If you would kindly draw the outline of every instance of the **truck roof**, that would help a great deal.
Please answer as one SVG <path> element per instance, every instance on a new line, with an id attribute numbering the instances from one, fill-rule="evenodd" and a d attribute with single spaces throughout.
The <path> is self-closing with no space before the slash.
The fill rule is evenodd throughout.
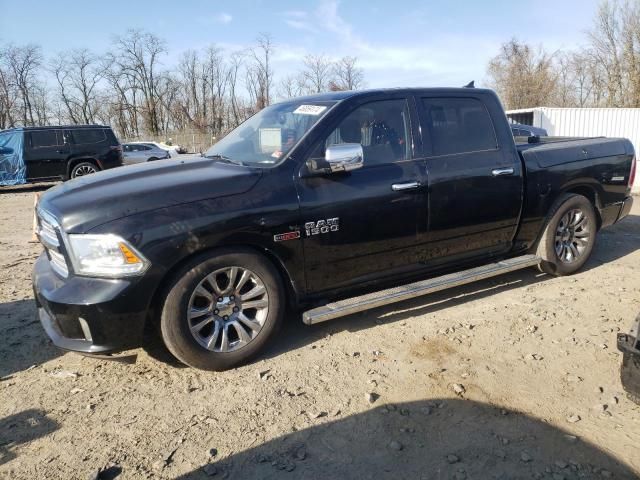
<path id="1" fill-rule="evenodd" d="M 409 95 L 419 94 L 423 95 L 436 94 L 455 94 L 472 92 L 481 93 L 493 93 L 493 91 L 488 89 L 472 88 L 461 87 L 457 88 L 449 87 L 428 87 L 424 88 L 418 87 L 400 87 L 396 88 L 385 88 L 345 91 L 339 91 L 322 93 L 303 96 L 285 100 L 281 102 L 288 102 L 294 100 L 298 101 L 300 100 L 312 102 L 333 101 L 340 101 L 348 98 L 369 96 L 384 93 L 403 93 Z"/>

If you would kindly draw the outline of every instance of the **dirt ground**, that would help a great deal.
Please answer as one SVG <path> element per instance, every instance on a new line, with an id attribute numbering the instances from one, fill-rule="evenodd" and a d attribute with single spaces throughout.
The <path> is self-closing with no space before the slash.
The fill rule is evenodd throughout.
<path id="1" fill-rule="evenodd" d="M 627 330 L 640 310 L 640 198 L 628 219 L 600 233 L 594 254 L 582 273 L 566 278 L 551 278 L 531 269 L 312 327 L 305 327 L 297 316 L 290 318 L 274 345 L 254 364 L 223 373 L 209 373 L 181 367 L 157 344 L 131 352 L 138 358 L 130 363 L 89 358 L 55 349 L 37 322 L 30 280 L 31 266 L 42 248 L 30 242 L 34 192 L 43 188 L 24 188 L 0 193 L 0 479 L 136 478 L 335 479 L 640 478 L 640 408 L 626 398 L 619 382 L 620 357 L 615 345 L 617 331 Z"/>

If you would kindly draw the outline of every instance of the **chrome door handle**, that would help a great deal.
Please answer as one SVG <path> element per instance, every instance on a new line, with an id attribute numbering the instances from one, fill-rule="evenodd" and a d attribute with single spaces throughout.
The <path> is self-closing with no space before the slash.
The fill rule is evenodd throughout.
<path id="1" fill-rule="evenodd" d="M 397 192 L 411 190 L 419 188 L 421 185 L 421 183 L 416 181 L 414 182 L 402 183 L 396 184 L 392 184 L 392 190 Z"/>
<path id="2" fill-rule="evenodd" d="M 514 168 L 510 167 L 506 168 L 497 168 L 492 170 L 492 174 L 495 178 L 495 176 L 514 175 Z"/>

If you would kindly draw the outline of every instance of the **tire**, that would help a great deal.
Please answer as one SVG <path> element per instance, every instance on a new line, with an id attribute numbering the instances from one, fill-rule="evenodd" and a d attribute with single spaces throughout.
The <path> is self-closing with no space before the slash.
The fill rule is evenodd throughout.
<path id="1" fill-rule="evenodd" d="M 73 167 L 70 173 L 70 178 L 75 178 L 87 175 L 98 172 L 99 168 L 92 162 L 85 161 L 77 164 Z"/>
<path id="2" fill-rule="evenodd" d="M 149 162 L 153 161 L 157 161 L 159 159 L 155 157 L 152 157 L 147 160 Z"/>
<path id="3" fill-rule="evenodd" d="M 282 322 L 285 306 L 284 290 L 279 273 L 269 261 L 254 252 L 222 250 L 196 257 L 177 272 L 165 298 L 160 319 L 160 328 L 163 341 L 171 353 L 180 361 L 192 367 L 204 370 L 220 371 L 235 367 L 248 361 L 260 352 L 277 331 Z M 229 279 L 234 276 L 233 288 L 229 290 Z M 265 291 L 257 295 L 262 286 Z M 238 269 L 234 275 L 232 268 Z"/>
<path id="4" fill-rule="evenodd" d="M 536 254 L 541 257 L 540 270 L 551 275 L 560 276 L 573 274 L 581 268 L 589 258 L 595 245 L 598 224 L 594 207 L 586 197 L 575 194 L 566 194 L 559 198 L 552 207 L 549 214 L 549 218 L 539 242 Z"/>

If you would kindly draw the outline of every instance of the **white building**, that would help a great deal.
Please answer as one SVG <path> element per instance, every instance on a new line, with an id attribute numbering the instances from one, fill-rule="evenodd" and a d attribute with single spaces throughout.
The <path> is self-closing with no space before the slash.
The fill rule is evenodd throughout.
<path id="1" fill-rule="evenodd" d="M 636 152 L 636 158 L 640 157 L 640 108 L 557 108 L 539 107 L 530 109 L 512 110 L 506 112 L 508 118 L 515 122 L 529 125 L 546 129 L 550 136 L 595 137 L 600 136 L 628 138 L 633 144 Z M 633 188 L 634 192 L 640 192 L 640 171 L 636 176 L 635 184 Z"/>

